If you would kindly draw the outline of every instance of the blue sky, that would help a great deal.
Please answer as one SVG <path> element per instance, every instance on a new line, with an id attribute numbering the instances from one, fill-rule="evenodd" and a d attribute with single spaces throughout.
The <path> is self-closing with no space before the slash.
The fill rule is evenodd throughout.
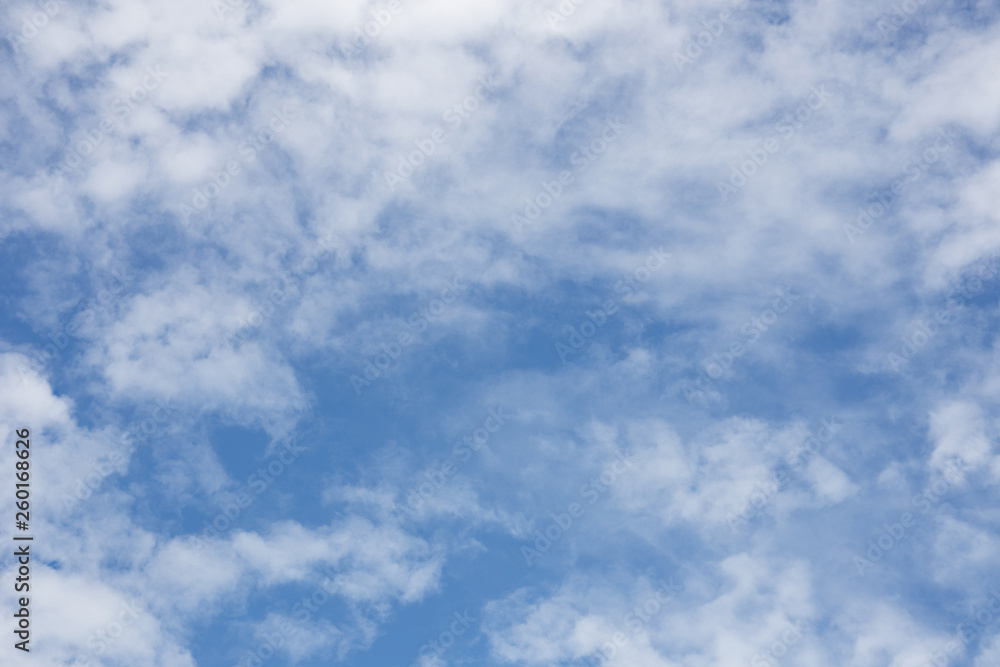
<path id="1" fill-rule="evenodd" d="M 0 466 L 13 469 L 15 429 L 33 430 L 33 645 L 29 656 L 4 646 L 4 663 L 168 667 L 272 665 L 722 667 L 992 667 L 1000 663 L 1000 420 L 1000 81 L 1000 9 L 990 1 L 492 1 L 461 6 L 436 0 L 11 3 L 3 19 L 0 190 Z M 3 557 L 2 608 L 15 608 L 10 555 Z M 14 516 L 13 494 L 3 494 L 3 516 Z"/>

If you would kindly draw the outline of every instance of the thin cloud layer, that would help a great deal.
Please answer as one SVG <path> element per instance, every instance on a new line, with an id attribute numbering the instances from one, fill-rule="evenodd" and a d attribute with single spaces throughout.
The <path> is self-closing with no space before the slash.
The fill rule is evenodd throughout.
<path id="1" fill-rule="evenodd" d="M 2 166 L 0 420 L 12 445 L 16 428 L 33 432 L 33 665 L 415 665 L 990 666 L 1000 653 L 996 523 L 998 368 L 1000 13 L 992 2 L 707 2 L 495 1 L 460 7 L 431 0 L 68 4 L 14 2 L 3 21 Z M 14 608 L 13 561 L 4 558 L 2 601 Z M 0 465 L 12 470 L 16 454 L 5 446 Z"/>

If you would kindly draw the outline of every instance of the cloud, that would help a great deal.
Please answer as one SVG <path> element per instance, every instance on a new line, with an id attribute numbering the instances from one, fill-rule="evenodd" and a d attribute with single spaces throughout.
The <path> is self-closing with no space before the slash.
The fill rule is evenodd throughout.
<path id="1" fill-rule="evenodd" d="M 64 664 L 135 597 L 146 609 L 106 650 L 107 661 L 182 667 L 239 659 L 294 620 L 300 639 L 283 643 L 274 661 L 355 660 L 391 663 L 557 664 L 594 658 L 621 665 L 844 664 L 922 667 L 960 606 L 979 604 L 982 582 L 996 577 L 995 505 L 998 293 L 995 272 L 1000 93 L 996 78 L 998 12 L 990 2 L 923 4 L 911 11 L 863 2 L 495 1 L 457 7 L 439 1 L 62 3 L 12 4 L 3 25 L 8 44 L 0 64 L 8 94 L 0 105 L 0 221 L 5 288 L 0 296 L 0 424 L 8 435 L 29 426 L 38 443 L 31 488 L 39 543 L 39 664 Z M 443 655 L 419 657 L 419 638 L 460 607 L 484 611 L 484 637 L 469 632 Z M 303 459 L 228 519 L 227 511 L 287 437 L 308 445 Z M 851 560 L 906 511 L 918 520 L 861 578 Z M 626 617 L 674 573 L 685 590 L 631 631 Z M 898 368 L 886 362 L 946 306 L 953 314 Z M 845 430 L 794 466 L 794 456 L 833 414 Z M 303 622 L 292 609 L 325 581 L 337 591 Z M 554 521 L 560 535 L 531 568 L 520 556 Z M 475 449 L 489 413 L 499 406 L 512 416 Z M 205 546 L 203 527 L 221 512 L 230 524 Z M 969 658 L 988 663 L 997 643 L 986 634 Z M 587 509 L 564 529 L 562 516 L 574 502 Z"/>

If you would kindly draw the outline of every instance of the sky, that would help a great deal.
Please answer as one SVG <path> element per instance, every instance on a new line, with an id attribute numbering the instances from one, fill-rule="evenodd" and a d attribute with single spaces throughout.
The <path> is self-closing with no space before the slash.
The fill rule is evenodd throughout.
<path id="1" fill-rule="evenodd" d="M 164 0 L 83 2 L 10 0 L 0 22 L 0 514 L 3 665 L 197 667 L 307 666 L 994 667 L 1000 662 L 1000 8 L 991 0 L 570 0 L 451 2 L 436 0 Z M 31 431 L 30 653 L 15 649 L 15 446 L 19 429 Z"/>

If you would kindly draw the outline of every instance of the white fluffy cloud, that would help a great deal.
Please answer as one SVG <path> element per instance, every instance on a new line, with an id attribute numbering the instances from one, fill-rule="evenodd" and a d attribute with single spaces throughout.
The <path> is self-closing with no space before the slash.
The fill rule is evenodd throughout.
<path id="1" fill-rule="evenodd" d="M 985 269 L 997 250 L 1000 21 L 990 1 L 919 5 L 891 29 L 892 4 L 829 0 L 743 3 L 726 0 L 444 3 L 439 0 L 184 2 L 16 3 L 9 8 L 0 137 L 4 157 L 0 236 L 12 273 L 1 300 L 0 424 L 7 434 L 29 424 L 46 457 L 35 481 L 38 535 L 49 551 L 36 568 L 45 615 L 38 664 L 63 664 L 130 600 L 143 598 L 145 609 L 106 654 L 121 663 L 187 667 L 197 662 L 191 629 L 236 607 L 252 609 L 237 628 L 249 646 L 292 615 L 271 600 L 326 578 L 335 584 L 343 618 L 310 617 L 287 660 L 340 659 L 373 645 L 399 609 L 453 594 L 450 565 L 512 557 L 590 487 L 619 455 L 630 464 L 531 570 L 476 582 L 488 645 L 477 657 L 423 656 L 424 662 L 566 663 L 598 652 L 675 564 L 686 590 L 617 646 L 607 664 L 702 667 L 772 661 L 791 623 L 797 634 L 784 663 L 917 666 L 948 640 L 940 631 L 995 573 L 998 381 L 996 276 Z M 192 535 L 216 501 L 247 491 L 236 483 L 288 434 L 311 440 L 315 454 L 240 526 L 202 550 Z M 400 505 L 499 404 L 512 416 L 409 520 L 396 517 Z M 919 523 L 862 576 L 850 560 L 908 510 Z M 791 472 L 789 458 L 831 413 L 850 426 Z M 958 294 L 952 316 L 897 367 L 886 359 Z M 107 273 L 132 266 L 129 284 L 105 299 Z M 466 287 L 437 314 L 435 299 L 456 279 Z M 975 661 L 985 666 L 998 649 L 988 628 Z M 771 310 L 777 289 L 797 294 L 788 311 Z M 643 267 L 652 250 L 669 258 L 655 271 Z M 120 449 L 130 427 L 145 446 Z M 362 393 L 348 378 L 375 372 Z M 736 530 L 731 519 L 762 498 Z"/>

